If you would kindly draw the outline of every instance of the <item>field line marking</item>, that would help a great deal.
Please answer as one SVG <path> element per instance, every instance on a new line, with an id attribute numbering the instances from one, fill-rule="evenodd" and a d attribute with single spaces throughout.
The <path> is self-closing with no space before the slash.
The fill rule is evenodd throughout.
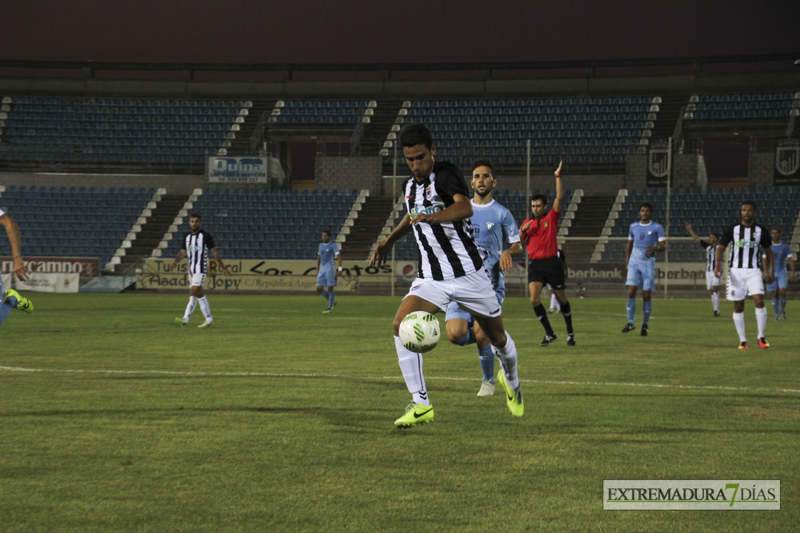
<path id="1" fill-rule="evenodd" d="M 401 380 L 402 376 L 364 376 L 325 374 L 245 372 L 207 372 L 185 371 L 151 370 L 75 369 L 41 369 L 18 367 L 0 366 L 0 371 L 28 373 L 103 374 L 142 375 L 147 374 L 185 376 L 192 376 L 271 377 L 318 378 L 327 378 L 338 379 L 345 378 L 368 379 Z M 796 389 L 707 385 L 655 384 L 627 382 L 604 382 L 520 379 L 524 383 L 551 385 L 625 387 L 696 390 L 713 390 L 755 392 L 774 392 L 800 394 L 800 389 Z M 465 381 L 478 381 L 482 378 L 473 378 L 438 376 L 426 376 L 426 380 Z"/>

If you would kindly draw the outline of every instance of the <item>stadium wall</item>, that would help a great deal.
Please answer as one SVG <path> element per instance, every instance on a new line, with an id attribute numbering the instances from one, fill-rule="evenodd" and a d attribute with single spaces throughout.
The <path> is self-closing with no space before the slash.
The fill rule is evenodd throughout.
<path id="1" fill-rule="evenodd" d="M 372 194 L 382 193 L 382 182 L 381 177 L 382 161 L 380 156 L 315 156 L 315 189 L 369 189 Z"/>
<path id="2" fill-rule="evenodd" d="M 672 183 L 674 188 L 705 188 L 708 184 L 708 180 L 704 160 L 702 154 L 689 153 L 691 154 L 675 154 L 673 160 L 673 178 Z M 647 187 L 647 154 L 629 154 L 626 159 L 626 170 L 624 187 L 628 189 L 643 189 Z"/>
<path id="3" fill-rule="evenodd" d="M 775 162 L 775 152 L 752 152 L 749 154 L 748 167 L 748 185 L 759 187 L 770 187 L 774 185 Z"/>
<path id="4" fill-rule="evenodd" d="M 19 186 L 72 187 L 106 187 L 165 188 L 168 194 L 190 194 L 197 188 L 203 188 L 208 186 L 207 178 L 203 176 L 134 174 L 96 174 L 4 172 L 0 174 L 0 184 L 7 187 L 11 185 Z"/>

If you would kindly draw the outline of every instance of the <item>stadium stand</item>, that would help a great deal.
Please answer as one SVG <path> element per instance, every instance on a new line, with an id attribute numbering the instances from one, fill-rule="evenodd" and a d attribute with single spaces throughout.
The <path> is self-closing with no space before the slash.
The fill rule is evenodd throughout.
<path id="1" fill-rule="evenodd" d="M 722 189 L 701 191 L 696 189 L 677 189 L 672 192 L 670 203 L 671 210 L 669 236 L 688 237 L 683 221 L 692 222 L 694 231 L 704 239 L 712 231 L 720 233 L 729 225 L 740 220 L 738 214 L 742 201 L 749 199 L 757 203 L 756 221 L 766 227 L 781 227 L 783 240 L 792 244 L 793 251 L 797 253 L 800 247 L 794 238 L 796 222 L 800 213 L 800 189 L 788 187 L 756 188 L 749 187 L 740 189 Z M 639 219 L 638 210 L 641 203 L 647 201 L 654 205 L 653 220 L 665 226 L 666 194 L 664 189 L 634 190 L 626 196 L 615 225 L 610 232 L 611 237 L 627 237 L 629 225 Z M 704 250 L 694 242 L 675 241 L 669 245 L 671 261 L 705 262 Z M 606 244 L 602 256 L 603 261 L 624 262 L 627 242 L 612 240 Z"/>
<path id="2" fill-rule="evenodd" d="M 338 236 L 362 193 L 358 190 L 306 190 L 300 191 L 255 189 L 208 189 L 197 197 L 197 201 L 192 203 L 191 211 L 200 213 L 203 218 L 203 228 L 210 232 L 224 257 L 234 259 L 315 259 L 317 254 L 317 243 L 321 242 L 320 232 L 324 229 L 331 229 L 334 239 Z M 162 256 L 174 258 L 182 247 L 181 236 L 189 231 L 189 216 L 182 216 L 178 224 L 174 225 L 162 245 Z"/>
<path id="3" fill-rule="evenodd" d="M 277 101 L 269 120 L 269 124 L 294 125 L 300 124 L 307 125 L 355 125 L 365 117 L 372 116 L 377 105 L 376 101 L 356 100 L 288 100 L 286 101 Z"/>
<path id="4" fill-rule="evenodd" d="M 73 164 L 203 164 L 207 155 L 225 155 L 252 103 L 248 101 L 182 100 L 5 96 L 0 107 L 0 161 L 18 162 L 22 161 Z"/>
<path id="5" fill-rule="evenodd" d="M 793 109 L 800 109 L 800 93 L 793 93 L 782 92 L 778 93 L 713 94 L 709 95 L 692 95 L 687 106 L 683 120 L 711 121 L 744 120 L 787 119 Z"/>
<path id="6" fill-rule="evenodd" d="M 0 197 L 0 206 L 11 213 L 20 226 L 23 256 L 47 256 L 98 257 L 102 266 L 108 263 L 133 229 L 156 193 L 156 189 L 117 189 L 73 187 L 20 187 L 10 186 Z M 0 255 L 7 255 L 11 253 L 9 241 L 5 239 L 0 242 Z"/>

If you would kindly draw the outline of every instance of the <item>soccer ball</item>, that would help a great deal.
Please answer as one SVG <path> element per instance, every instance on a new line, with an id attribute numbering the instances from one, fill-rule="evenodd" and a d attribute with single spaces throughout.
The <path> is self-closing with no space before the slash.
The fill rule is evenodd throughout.
<path id="1" fill-rule="evenodd" d="M 404 347 L 413 352 L 418 353 L 424 353 L 430 351 L 436 347 L 440 338 L 440 328 L 439 323 L 435 316 L 429 313 L 421 311 L 417 311 L 409 314 L 403 319 L 399 328 L 399 337 Z"/>

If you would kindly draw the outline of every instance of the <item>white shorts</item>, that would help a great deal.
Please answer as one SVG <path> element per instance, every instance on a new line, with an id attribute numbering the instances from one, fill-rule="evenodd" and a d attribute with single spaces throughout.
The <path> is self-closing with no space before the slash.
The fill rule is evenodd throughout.
<path id="1" fill-rule="evenodd" d="M 730 301 L 738 301 L 745 300 L 746 296 L 758 294 L 764 295 L 764 287 L 762 277 L 762 273 L 760 269 L 740 269 L 734 268 L 729 271 L 727 283 L 727 299 Z"/>
<path id="2" fill-rule="evenodd" d="M 501 315 L 501 307 L 486 270 L 482 269 L 469 275 L 449 280 L 436 280 L 417 278 L 412 284 L 406 297 L 411 296 L 416 296 L 428 301 L 439 307 L 441 311 L 445 311 L 450 302 L 456 302 L 460 308 L 474 316 L 493 318 Z"/>
<path id="3" fill-rule="evenodd" d="M 206 279 L 206 274 L 202 273 L 196 274 L 190 274 L 188 275 L 190 286 L 198 286 L 202 287 L 204 283 L 205 277 Z"/>
<path id="4" fill-rule="evenodd" d="M 706 275 L 707 289 L 710 290 L 715 286 L 719 286 L 720 282 L 720 279 L 716 277 L 715 272 L 708 272 L 707 270 Z"/>

